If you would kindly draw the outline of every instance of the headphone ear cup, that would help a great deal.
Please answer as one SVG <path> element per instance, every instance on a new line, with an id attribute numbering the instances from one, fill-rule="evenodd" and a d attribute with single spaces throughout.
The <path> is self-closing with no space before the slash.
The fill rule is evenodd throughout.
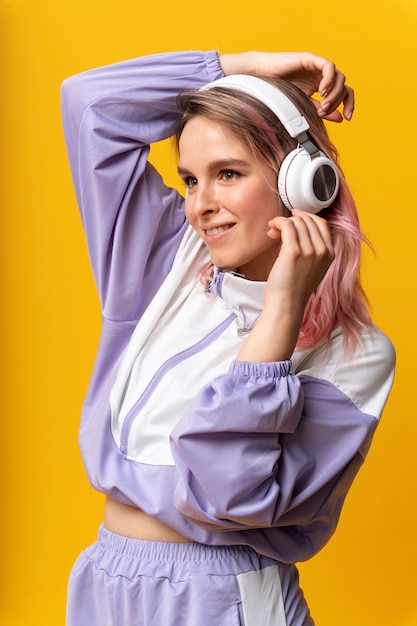
<path id="1" fill-rule="evenodd" d="M 339 175 L 336 165 L 322 152 L 313 158 L 303 147 L 298 147 L 287 155 L 281 166 L 278 177 L 278 190 L 282 201 L 289 210 L 298 209 L 313 213 L 317 213 L 331 204 L 336 197 L 339 189 Z"/>

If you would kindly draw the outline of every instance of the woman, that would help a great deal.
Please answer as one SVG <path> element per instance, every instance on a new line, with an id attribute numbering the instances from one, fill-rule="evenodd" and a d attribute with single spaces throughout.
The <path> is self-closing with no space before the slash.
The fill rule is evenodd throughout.
<path id="1" fill-rule="evenodd" d="M 320 118 L 342 119 L 336 108 L 343 101 L 345 118 L 353 112 L 353 94 L 332 64 L 312 54 L 234 54 L 188 52 L 146 57 L 87 72 L 67 80 L 63 86 L 64 127 L 74 181 L 103 312 L 103 329 L 95 368 L 83 411 L 79 440 L 91 485 L 108 496 L 98 541 L 79 557 L 70 576 L 68 626 L 110 624 L 152 626 L 314 624 L 299 586 L 295 563 L 317 554 L 335 530 L 343 501 L 368 449 L 392 382 L 394 356 L 391 344 L 371 322 L 359 278 L 360 233 L 354 205 Z M 329 200 L 309 211 L 286 208 L 276 182 L 286 155 L 296 149 L 300 139 L 316 159 L 319 148 L 336 178 Z M 237 74 L 292 78 L 306 94 L 284 81 L 274 81 L 283 97 L 298 108 L 309 129 L 302 139 L 290 135 L 275 114 L 259 99 L 213 80 Z M 179 172 L 186 189 L 186 199 L 165 185 L 148 160 L 149 145 L 173 134 L 175 124 Z M 307 96 L 317 91 L 325 96 L 317 111 Z"/>

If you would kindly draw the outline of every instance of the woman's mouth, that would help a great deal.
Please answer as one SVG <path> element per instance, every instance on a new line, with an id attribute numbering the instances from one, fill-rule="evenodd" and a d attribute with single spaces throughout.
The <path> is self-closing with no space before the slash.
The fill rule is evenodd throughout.
<path id="1" fill-rule="evenodd" d="M 211 228 L 209 229 L 205 229 L 205 233 L 207 236 L 211 236 L 219 234 L 227 230 L 233 226 L 230 223 L 229 225 L 225 225 Z"/>

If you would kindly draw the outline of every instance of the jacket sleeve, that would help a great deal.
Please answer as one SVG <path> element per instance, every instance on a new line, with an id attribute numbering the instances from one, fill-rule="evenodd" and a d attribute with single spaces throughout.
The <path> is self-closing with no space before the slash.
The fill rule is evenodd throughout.
<path id="1" fill-rule="evenodd" d="M 147 305 L 168 272 L 185 227 L 182 196 L 175 190 L 165 187 L 160 176 L 148 162 L 149 145 L 170 136 L 177 116 L 176 99 L 178 93 L 187 88 L 197 88 L 222 75 L 216 52 L 183 52 L 148 56 L 85 72 L 65 80 L 61 89 L 64 131 L 76 195 L 86 235 L 92 267 L 102 306 L 104 316 L 113 320 L 136 320 Z"/>
<path id="2" fill-rule="evenodd" d="M 234 361 L 228 373 L 216 379 L 202 390 L 191 408 L 175 428 L 172 435 L 172 445 L 177 474 L 177 481 L 174 502 L 181 514 L 208 531 L 228 531 L 262 528 L 273 543 L 273 528 L 296 536 L 303 547 L 299 558 L 308 558 L 325 544 L 335 529 L 346 494 L 368 450 L 379 416 L 365 412 L 330 381 L 307 375 L 292 375 L 289 363 L 247 363 Z M 392 347 L 387 339 L 369 360 L 368 378 L 356 381 L 363 389 L 377 389 L 380 405 L 375 413 L 381 412 L 392 382 L 394 359 Z M 338 365 L 339 375 L 355 375 L 355 358 Z"/>

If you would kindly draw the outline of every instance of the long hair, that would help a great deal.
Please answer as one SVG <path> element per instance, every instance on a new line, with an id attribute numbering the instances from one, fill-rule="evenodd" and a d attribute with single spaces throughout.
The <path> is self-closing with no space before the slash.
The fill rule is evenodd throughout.
<path id="1" fill-rule="evenodd" d="M 335 250 L 335 258 L 322 281 L 307 303 L 297 344 L 300 349 L 312 348 L 329 340 L 332 330 L 341 326 L 346 350 L 351 351 L 360 340 L 360 328 L 370 328 L 372 324 L 368 310 L 368 301 L 360 280 L 360 269 L 361 249 L 363 243 L 370 244 L 361 232 L 355 203 L 341 170 L 339 193 L 331 206 L 321 211 L 320 216 L 327 220 L 331 231 Z M 297 146 L 296 140 L 290 136 L 276 116 L 268 107 L 251 96 L 229 89 L 216 87 L 206 91 L 188 91 L 179 96 L 178 105 L 182 115 L 175 128 L 174 143 L 178 154 L 180 137 L 188 121 L 197 116 L 202 115 L 223 125 L 251 150 L 255 158 L 263 160 L 278 174 L 282 162 L 286 155 Z M 338 164 L 338 153 L 330 140 L 323 122 L 317 113 L 313 103 L 302 91 L 292 84 L 281 79 L 264 78 L 283 92 L 306 118 L 310 126 L 309 135 L 325 154 Z M 288 216 L 288 212 L 282 204 L 282 213 Z"/>

